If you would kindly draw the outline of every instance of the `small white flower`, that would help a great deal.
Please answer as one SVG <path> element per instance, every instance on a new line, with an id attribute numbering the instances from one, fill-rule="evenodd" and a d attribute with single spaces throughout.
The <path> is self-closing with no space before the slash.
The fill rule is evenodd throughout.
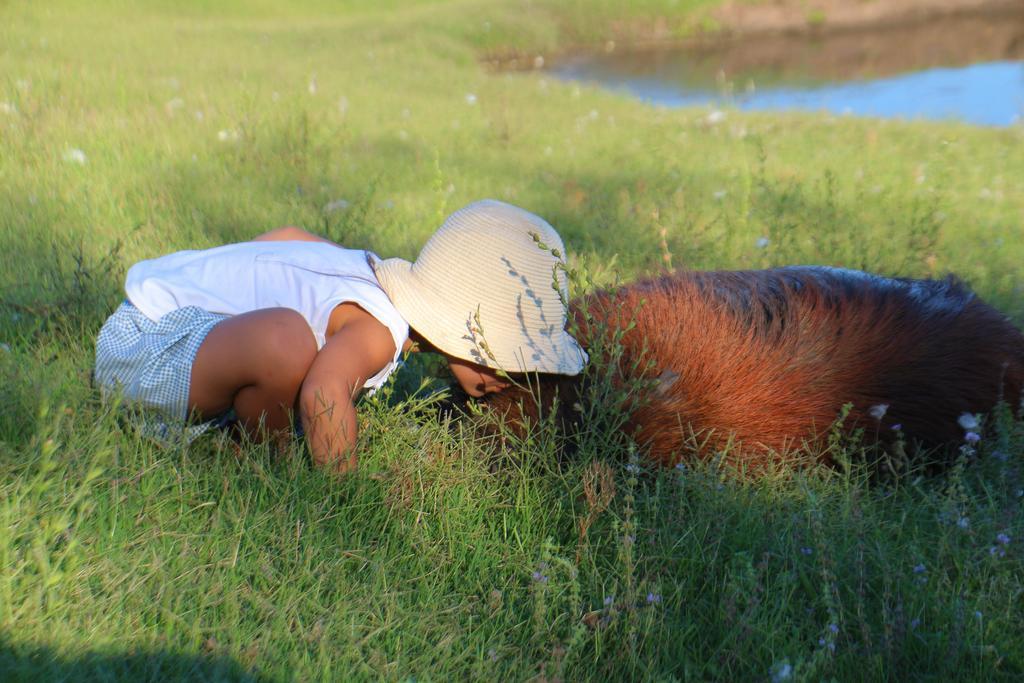
<path id="1" fill-rule="evenodd" d="M 972 431 L 977 429 L 980 423 L 976 415 L 968 413 L 963 413 L 958 419 L 958 424 L 966 431 Z"/>
<path id="2" fill-rule="evenodd" d="M 168 114 L 172 115 L 178 110 L 184 107 L 185 103 L 183 99 L 179 97 L 175 97 L 165 103 L 165 109 Z"/>
<path id="3" fill-rule="evenodd" d="M 323 207 L 323 211 L 326 213 L 345 210 L 350 206 L 350 201 L 343 199 L 338 199 L 328 203 Z"/>
<path id="4" fill-rule="evenodd" d="M 965 530 L 970 528 L 970 521 L 969 517 L 965 516 L 961 517 L 957 520 L 957 526 L 961 529 Z"/>
<path id="5" fill-rule="evenodd" d="M 876 404 L 869 409 L 869 415 L 876 420 L 880 421 L 885 415 L 889 407 L 889 404 Z"/>
<path id="6" fill-rule="evenodd" d="M 762 249 L 769 247 L 770 242 L 769 238 L 762 236 L 756 240 L 755 244 L 757 248 Z"/>
<path id="7" fill-rule="evenodd" d="M 533 63 L 533 67 L 536 69 L 542 69 L 545 63 L 545 60 L 543 56 L 538 55 L 534 58 Z"/>
<path id="8" fill-rule="evenodd" d="M 201 110 L 197 110 L 194 112 L 194 116 L 197 121 L 203 121 L 205 117 L 203 111 Z"/>
<path id="9" fill-rule="evenodd" d="M 773 683 L 780 683 L 788 680 L 792 677 L 793 671 L 793 666 L 786 660 L 783 661 L 774 665 L 771 670 L 771 679 Z"/>
<path id="10" fill-rule="evenodd" d="M 713 192 L 713 198 L 716 200 L 722 200 L 727 194 L 727 190 L 721 189 Z"/>
<path id="11" fill-rule="evenodd" d="M 81 149 L 75 148 L 69 148 L 64 152 L 63 159 L 70 163 L 75 163 L 83 166 L 87 160 L 85 153 Z"/>
<path id="12" fill-rule="evenodd" d="M 468 105 L 475 105 L 477 102 L 477 96 L 473 93 L 467 93 L 465 96 L 465 100 Z"/>
<path id="13" fill-rule="evenodd" d="M 713 110 L 707 115 L 706 120 L 707 123 L 713 125 L 721 122 L 725 120 L 726 116 L 725 112 L 718 110 Z"/>
<path id="14" fill-rule="evenodd" d="M 0 113 L 11 115 L 16 115 L 18 112 L 16 106 L 12 103 L 4 101 L 0 101 Z"/>
<path id="15" fill-rule="evenodd" d="M 314 74 L 310 79 L 307 88 L 310 95 L 316 95 L 318 89 L 316 77 Z"/>
<path id="16" fill-rule="evenodd" d="M 239 132 L 234 129 L 224 129 L 219 131 L 217 135 L 218 139 L 222 142 L 234 142 L 238 140 L 240 136 Z"/>
<path id="17" fill-rule="evenodd" d="M 6 343 L 0 343 L 0 352 L 9 353 L 11 353 L 11 347 Z"/>

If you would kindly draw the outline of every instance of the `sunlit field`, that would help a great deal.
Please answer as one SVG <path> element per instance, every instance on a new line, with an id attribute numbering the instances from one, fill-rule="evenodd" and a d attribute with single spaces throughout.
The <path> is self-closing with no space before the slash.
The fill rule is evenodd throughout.
<path id="1" fill-rule="evenodd" d="M 0 680 L 709 680 L 1019 680 L 1024 675 L 1023 426 L 1005 411 L 984 420 L 977 449 L 947 472 L 870 482 L 856 443 L 843 444 L 851 464 L 834 469 L 782 470 L 755 481 L 706 463 L 659 471 L 623 438 L 596 431 L 571 458 L 560 458 L 550 429 L 495 443 L 435 414 L 446 383 L 429 358 L 410 362 L 388 389 L 360 403 L 360 470 L 341 481 L 312 469 L 300 442 L 284 453 L 211 434 L 186 447 L 162 447 L 136 434 L 124 408 L 101 403 L 90 381 L 96 331 L 123 296 L 123 275 L 132 262 L 171 251 L 242 240 L 289 223 L 386 256 L 411 258 L 448 213 L 477 198 L 492 197 L 523 206 L 549 220 L 564 236 L 573 263 L 600 284 L 676 269 L 746 268 L 801 263 L 836 265 L 917 278 L 955 273 L 1016 322 L 1024 323 L 1024 128 L 986 129 L 954 124 L 903 123 L 816 114 L 745 114 L 729 109 L 663 109 L 549 76 L 540 68 L 495 70 L 495 58 L 537 67 L 580 45 L 602 49 L 617 26 L 669 15 L 680 32 L 707 27 L 708 1 L 294 2 L 284 9 L 265 2 L 0 2 Z"/>

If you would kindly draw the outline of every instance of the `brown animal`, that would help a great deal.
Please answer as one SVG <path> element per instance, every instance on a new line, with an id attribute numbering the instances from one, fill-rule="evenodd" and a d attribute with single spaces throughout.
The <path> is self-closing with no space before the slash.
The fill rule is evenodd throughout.
<path id="1" fill-rule="evenodd" d="M 954 277 L 938 280 L 891 279 L 851 270 L 809 266 L 734 272 L 687 272 L 638 282 L 573 303 L 580 340 L 602 366 L 613 356 L 611 373 L 621 387 L 632 382 L 638 393 L 621 403 L 627 413 L 627 430 L 653 460 L 668 466 L 688 457 L 708 457 L 725 450 L 742 465 L 756 468 L 802 447 L 819 452 L 846 403 L 853 407 L 841 426 L 846 431 L 863 428 L 866 439 L 887 442 L 902 436 L 909 443 L 931 446 L 963 441 L 966 432 L 957 419 L 964 413 L 987 412 L 1004 399 L 1016 410 L 1024 383 L 1024 336 L 1004 315 L 985 303 Z M 487 396 L 485 403 L 517 425 L 556 406 L 563 428 L 578 428 L 587 379 L 543 376 L 531 382 L 539 401 L 522 387 Z M 619 330 L 621 356 L 614 351 L 615 330 Z"/>

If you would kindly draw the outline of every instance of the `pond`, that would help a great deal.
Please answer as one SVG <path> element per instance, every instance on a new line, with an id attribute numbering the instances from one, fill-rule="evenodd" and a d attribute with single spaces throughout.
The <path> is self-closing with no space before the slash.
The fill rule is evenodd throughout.
<path id="1" fill-rule="evenodd" d="M 551 68 L 560 78 L 591 82 L 629 93 L 649 103 L 674 107 L 706 104 L 734 106 L 744 110 L 809 110 L 877 117 L 912 119 L 951 119 L 984 126 L 1011 126 L 1024 119 L 1024 9 L 1009 13 L 948 17 L 920 23 L 824 34 L 766 36 L 673 50 L 654 50 L 573 57 Z"/>

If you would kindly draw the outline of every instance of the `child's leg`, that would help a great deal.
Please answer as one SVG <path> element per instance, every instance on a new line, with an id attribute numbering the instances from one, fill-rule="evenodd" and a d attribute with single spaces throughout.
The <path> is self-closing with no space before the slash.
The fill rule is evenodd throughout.
<path id="1" fill-rule="evenodd" d="M 291 309 L 275 308 L 255 311 L 231 317 L 213 327 L 199 348 L 192 366 L 189 405 L 190 410 L 205 418 L 211 418 L 233 407 L 239 419 L 251 436 L 258 437 L 261 423 L 270 432 L 289 429 L 290 416 L 303 381 L 317 352 L 315 338 L 305 319 Z"/>

